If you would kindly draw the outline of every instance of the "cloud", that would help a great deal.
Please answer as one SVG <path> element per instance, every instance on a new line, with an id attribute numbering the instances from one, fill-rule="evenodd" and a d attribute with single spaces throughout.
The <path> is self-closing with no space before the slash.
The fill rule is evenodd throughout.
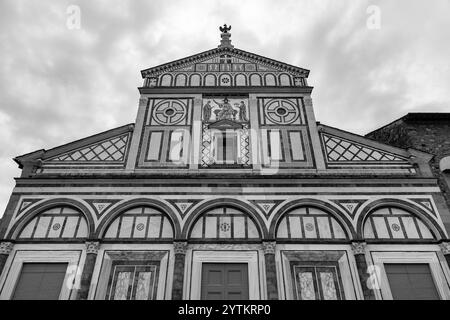
<path id="1" fill-rule="evenodd" d="M 135 121 L 138 102 L 137 87 L 141 85 L 140 70 L 177 59 L 216 47 L 219 42 L 218 26 L 224 23 L 232 25 L 232 40 L 235 47 L 312 70 L 308 83 L 314 87 L 313 100 L 317 119 L 323 123 L 363 134 L 411 111 L 449 111 L 450 68 L 448 61 L 450 54 L 450 35 L 449 2 L 445 0 L 422 1 L 285 0 L 281 1 L 269 0 L 204 0 L 186 1 L 176 0 L 129 1 L 47 0 L 2 0 L 0 4 L 0 161 L 3 173 L 0 177 L 0 213 L 4 210 L 14 184 L 13 177 L 21 173 L 11 159 L 15 156 L 43 148 L 49 148 Z M 371 31 L 365 26 L 368 16 L 366 9 L 371 4 L 381 8 L 381 29 Z M 78 5 L 81 10 L 81 30 L 71 30 L 66 27 L 68 5 Z"/>

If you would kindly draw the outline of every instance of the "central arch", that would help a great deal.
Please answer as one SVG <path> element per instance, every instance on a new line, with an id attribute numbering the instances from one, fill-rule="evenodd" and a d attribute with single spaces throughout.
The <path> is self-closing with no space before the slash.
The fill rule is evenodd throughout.
<path id="1" fill-rule="evenodd" d="M 356 238 L 356 233 L 351 223 L 346 216 L 330 204 L 326 202 L 320 200 L 314 199 L 300 199 L 289 202 L 281 207 L 275 215 L 271 223 L 269 231 L 269 236 L 272 240 L 276 238 L 276 233 L 278 226 L 285 214 L 297 208 L 304 207 L 313 207 L 325 211 L 337 220 L 345 232 L 349 240 Z"/>
<path id="2" fill-rule="evenodd" d="M 215 208 L 220 207 L 228 207 L 236 209 L 241 211 L 249 216 L 255 224 L 261 236 L 261 239 L 267 239 L 268 231 L 260 214 L 256 209 L 249 204 L 245 202 L 239 200 L 228 198 L 220 198 L 205 202 L 199 205 L 192 213 L 188 218 L 183 228 L 181 233 L 181 237 L 183 240 L 187 240 L 192 228 L 200 217 L 205 213 Z"/>

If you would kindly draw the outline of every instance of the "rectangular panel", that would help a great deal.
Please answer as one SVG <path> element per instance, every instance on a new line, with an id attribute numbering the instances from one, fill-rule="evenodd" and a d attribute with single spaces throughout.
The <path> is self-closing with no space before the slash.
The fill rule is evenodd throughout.
<path id="1" fill-rule="evenodd" d="M 278 161 L 282 161 L 283 159 L 282 144 L 280 131 L 278 130 L 268 130 L 268 154 L 270 159 L 273 160 Z"/>
<path id="2" fill-rule="evenodd" d="M 113 296 L 113 300 L 127 300 L 129 296 L 129 293 L 132 280 L 131 278 L 132 276 L 132 272 L 128 271 L 120 271 L 116 273 L 116 276 L 114 280 L 113 293 L 112 298 Z"/>
<path id="3" fill-rule="evenodd" d="M 296 216 L 288 216 L 290 229 L 291 238 L 298 238 L 296 239 L 302 238 L 302 232 L 301 228 L 300 217 Z"/>
<path id="4" fill-rule="evenodd" d="M 52 217 L 45 217 L 43 216 L 39 218 L 39 221 L 36 229 L 34 234 L 34 238 L 45 238 L 48 230 L 49 229 L 49 225 L 51 218 Z"/>
<path id="5" fill-rule="evenodd" d="M 161 216 L 152 216 L 151 215 L 149 224 L 147 237 L 150 238 L 159 238 L 160 231 L 161 225 Z"/>
<path id="6" fill-rule="evenodd" d="M 304 150 L 303 145 L 303 143 L 300 131 L 289 131 L 288 134 L 291 153 L 292 161 L 301 161 L 305 160 Z"/>
<path id="7" fill-rule="evenodd" d="M 330 219 L 327 217 L 317 217 L 317 222 L 319 234 L 320 238 L 332 238 L 330 226 Z"/>
<path id="8" fill-rule="evenodd" d="M 61 226 L 64 224 L 65 217 L 54 217 L 51 225 L 50 228 L 48 235 L 49 238 L 56 238 L 60 236 L 62 230 Z M 57 229 L 58 224 L 60 227 L 58 228 Z M 54 226 L 56 227 L 53 227 Z"/>
<path id="9" fill-rule="evenodd" d="M 308 238 L 317 238 L 317 232 L 315 224 L 315 221 L 313 217 L 303 217 L 303 225 L 305 233 L 305 237 Z"/>
<path id="10" fill-rule="evenodd" d="M 136 238 L 145 238 L 146 236 L 147 217 L 145 216 L 139 216 L 141 217 L 136 217 L 134 232 L 133 237 Z"/>
<path id="11" fill-rule="evenodd" d="M 76 228 L 79 220 L 79 217 L 69 217 L 71 216 L 67 217 L 66 223 L 64 227 L 64 230 L 62 236 L 64 238 L 69 238 L 74 237 Z"/>
<path id="12" fill-rule="evenodd" d="M 436 300 L 440 299 L 428 264 L 384 264 L 385 269 L 392 295 L 394 300 Z"/>
<path id="13" fill-rule="evenodd" d="M 119 232 L 119 238 L 130 238 L 132 233 L 132 229 L 133 225 L 134 217 L 131 217 L 123 216 L 121 225 Z"/>
<path id="14" fill-rule="evenodd" d="M 208 238 L 217 238 L 217 217 L 206 217 L 205 220 L 206 220 L 205 231 L 205 237 Z"/>
<path id="15" fill-rule="evenodd" d="M 384 217 L 373 217 L 373 225 L 375 229 L 377 237 L 380 238 L 385 239 L 389 239 L 390 237 L 386 224 Z"/>
<path id="16" fill-rule="evenodd" d="M 14 300 L 58 300 L 64 280 L 68 263 L 24 263 L 12 298 Z"/>
<path id="17" fill-rule="evenodd" d="M 232 219 L 234 219 L 234 238 L 245 238 L 245 218 L 241 216 L 236 216 Z"/>
<path id="18" fill-rule="evenodd" d="M 150 131 L 149 136 L 149 142 L 148 147 L 147 156 L 146 160 L 151 161 L 159 161 L 160 159 L 162 144 L 163 131 Z"/>
<path id="19" fill-rule="evenodd" d="M 168 159 L 171 161 L 179 161 L 182 159 L 183 155 L 184 132 L 182 131 L 172 131 L 170 134 L 170 144 L 168 152 Z"/>
<path id="20" fill-rule="evenodd" d="M 219 224 L 219 238 L 223 238 L 227 239 L 231 238 L 231 217 L 227 216 L 223 216 L 218 219 L 220 219 Z"/>
<path id="21" fill-rule="evenodd" d="M 417 228 L 412 217 L 402 217 L 403 225 L 404 225 L 407 236 L 410 239 L 418 239 L 420 238 L 418 233 Z"/>

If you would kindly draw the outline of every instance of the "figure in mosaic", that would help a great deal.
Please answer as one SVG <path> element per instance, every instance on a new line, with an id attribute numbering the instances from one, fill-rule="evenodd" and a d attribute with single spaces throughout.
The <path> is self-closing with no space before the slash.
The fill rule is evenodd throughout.
<path id="1" fill-rule="evenodd" d="M 226 97 L 223 103 L 219 105 L 219 109 L 214 111 L 217 120 L 225 120 L 223 119 L 231 120 L 235 120 L 236 115 L 237 111 L 233 109 L 233 108 Z"/>
<path id="2" fill-rule="evenodd" d="M 244 101 L 241 101 L 240 104 L 236 104 L 236 106 L 239 110 L 239 120 L 243 122 L 247 122 L 248 121 L 247 116 L 247 109 L 245 104 Z"/>
<path id="3" fill-rule="evenodd" d="M 211 117 L 212 106 L 210 105 L 211 101 L 209 101 L 204 105 L 203 110 L 203 121 L 205 122 L 209 122 Z"/>

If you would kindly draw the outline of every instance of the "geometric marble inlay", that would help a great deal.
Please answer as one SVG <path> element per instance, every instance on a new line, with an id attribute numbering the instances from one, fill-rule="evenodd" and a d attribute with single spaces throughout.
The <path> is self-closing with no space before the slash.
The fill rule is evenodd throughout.
<path id="1" fill-rule="evenodd" d="M 364 199 L 360 199 L 362 200 L 354 199 L 338 199 L 334 200 L 330 200 L 336 204 L 347 213 L 348 213 L 352 219 L 355 215 L 357 211 L 362 204 L 368 200 Z"/>
<path id="2" fill-rule="evenodd" d="M 84 199 L 93 209 L 97 217 L 98 218 L 99 218 L 113 205 L 120 201 L 121 200 L 115 199 L 117 200 L 103 199 Z"/>
<path id="3" fill-rule="evenodd" d="M 396 155 L 354 142 L 349 141 L 333 136 L 323 134 L 323 138 L 325 144 L 328 161 L 336 162 L 347 161 L 399 161 L 404 162 L 408 160 L 403 158 Z"/>
<path id="4" fill-rule="evenodd" d="M 436 213 L 430 200 L 426 198 L 411 198 L 407 200 L 410 200 L 414 202 L 421 206 L 422 208 L 436 216 Z"/>
<path id="5" fill-rule="evenodd" d="M 123 161 L 127 145 L 128 133 L 127 133 L 89 146 L 60 155 L 50 160 L 51 161 Z"/>

